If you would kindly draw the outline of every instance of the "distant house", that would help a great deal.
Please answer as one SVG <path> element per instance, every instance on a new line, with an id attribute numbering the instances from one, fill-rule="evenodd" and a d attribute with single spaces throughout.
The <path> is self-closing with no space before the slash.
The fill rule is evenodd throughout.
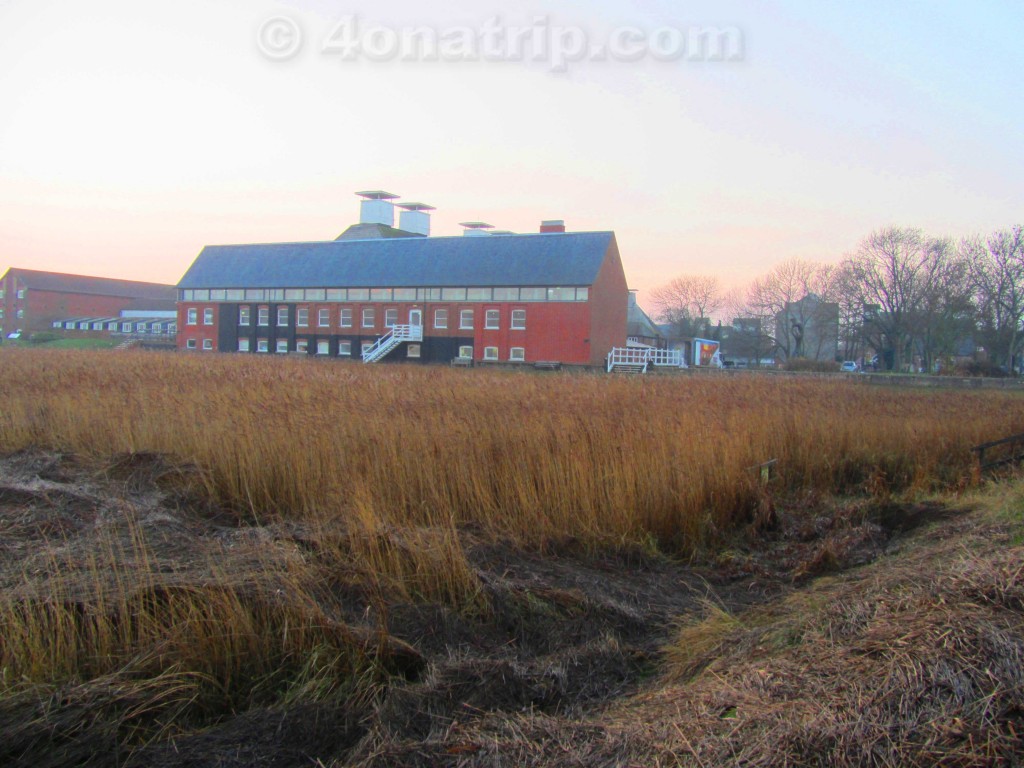
<path id="1" fill-rule="evenodd" d="M 775 316 L 776 355 L 780 359 L 802 358 L 821 361 L 835 361 L 839 353 L 839 308 L 837 303 L 822 301 L 816 294 L 810 293 L 797 301 L 786 303 L 785 308 Z"/>
<path id="2" fill-rule="evenodd" d="M 175 309 L 175 287 L 169 285 L 40 271 L 17 268 L 10 268 L 0 280 L 0 333 L 4 338 L 19 332 L 28 334 L 41 331 L 52 331 L 59 320 L 63 330 L 69 320 L 74 320 L 77 332 L 81 323 L 88 323 L 90 333 L 94 323 L 119 318 L 123 312 L 147 312 L 166 313 Z"/>
<path id="3" fill-rule="evenodd" d="M 722 331 L 722 357 L 730 363 L 751 367 L 767 366 L 774 364 L 774 353 L 775 347 L 773 339 L 765 333 L 761 318 L 755 317 L 735 318 L 731 326 L 724 327 Z"/>
<path id="4" fill-rule="evenodd" d="M 667 348 L 667 338 L 660 328 L 637 303 L 636 292 L 631 290 L 629 294 L 629 299 L 627 315 L 627 346 L 647 346 L 655 348 Z"/>
<path id="5" fill-rule="evenodd" d="M 293 243 L 206 246 L 179 282 L 178 349 L 213 352 L 299 354 L 376 362 L 552 363 L 603 367 L 610 349 L 626 344 L 627 288 L 615 236 L 612 231 L 566 232 L 563 221 L 542 221 L 539 232 L 524 234 L 498 232 L 484 222 L 465 222 L 462 237 L 429 236 L 429 206 L 418 203 L 394 204 L 395 195 L 381 191 L 362 192 L 360 221 L 335 240 Z M 398 227 L 394 226 L 394 207 L 402 209 Z"/>

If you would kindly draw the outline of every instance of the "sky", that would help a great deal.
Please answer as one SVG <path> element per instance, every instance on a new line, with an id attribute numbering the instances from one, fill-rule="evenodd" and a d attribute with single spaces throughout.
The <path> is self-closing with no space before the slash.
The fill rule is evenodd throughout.
<path id="1" fill-rule="evenodd" d="M 762 0 L 652 0 L 498 4 L 451 0 L 440 9 L 421 2 L 297 0 L 0 0 L 0 272 L 19 267 L 175 284 L 205 244 L 330 240 L 359 218 L 356 191 L 379 188 L 434 207 L 433 235 L 458 235 L 461 221 L 480 220 L 517 232 L 535 232 L 543 219 L 564 219 L 569 231 L 615 230 L 629 285 L 646 301 L 650 290 L 683 273 L 717 274 L 726 286 L 740 286 L 788 257 L 836 262 L 876 228 L 896 224 L 956 238 L 1024 222 L 1024 108 L 1019 75 L 1024 71 L 1024 4 L 1017 2 Z M 727 35 L 718 55 L 698 43 L 713 28 Z M 416 44 L 412 29 L 439 40 L 436 56 Z"/>

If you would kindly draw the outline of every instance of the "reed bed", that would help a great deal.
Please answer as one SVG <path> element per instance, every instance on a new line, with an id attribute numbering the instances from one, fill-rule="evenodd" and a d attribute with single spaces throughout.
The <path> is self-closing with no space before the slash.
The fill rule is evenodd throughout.
<path id="1" fill-rule="evenodd" d="M 208 498 L 243 518 L 260 520 L 290 517 L 344 525 L 365 539 L 411 526 L 441 531 L 436 540 L 454 542 L 450 532 L 464 526 L 536 547 L 570 539 L 595 547 L 643 541 L 682 554 L 710 544 L 750 519 L 764 495 L 754 465 L 777 458 L 776 492 L 808 489 L 831 493 L 927 491 L 970 483 L 973 444 L 1024 430 L 1024 398 L 1013 392 L 891 390 L 836 380 L 747 377 L 614 377 L 591 374 L 548 375 L 251 357 L 5 350 L 0 353 L 0 452 L 38 447 L 97 457 L 153 451 L 194 467 Z"/>

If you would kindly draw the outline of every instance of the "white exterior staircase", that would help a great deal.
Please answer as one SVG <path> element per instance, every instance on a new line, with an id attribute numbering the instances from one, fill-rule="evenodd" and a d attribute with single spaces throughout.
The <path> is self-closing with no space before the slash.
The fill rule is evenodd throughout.
<path id="1" fill-rule="evenodd" d="M 390 331 L 379 339 L 362 353 L 362 359 L 364 363 L 373 363 L 378 362 L 399 345 L 405 342 L 420 342 L 423 338 L 423 325 L 395 325 Z"/>
<path id="2" fill-rule="evenodd" d="M 683 368 L 687 367 L 682 351 L 657 349 L 649 347 L 614 347 L 607 356 L 607 372 L 636 373 L 646 373 L 649 366 L 662 367 Z"/>

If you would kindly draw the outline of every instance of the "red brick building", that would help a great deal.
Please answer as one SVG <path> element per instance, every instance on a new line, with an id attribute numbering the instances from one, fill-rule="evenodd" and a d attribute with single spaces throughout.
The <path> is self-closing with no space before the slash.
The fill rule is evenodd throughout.
<path id="1" fill-rule="evenodd" d="M 169 285 L 11 268 L 0 279 L 0 334 L 5 338 L 15 332 L 29 333 L 51 330 L 55 321 L 76 317 L 117 317 L 123 311 L 137 310 L 141 307 L 154 310 L 173 308 L 176 294 L 174 286 Z"/>
<path id="2" fill-rule="evenodd" d="M 393 227 L 391 195 L 366 192 L 362 220 L 334 241 L 205 247 L 179 283 L 178 347 L 185 350 L 257 353 L 303 353 L 315 356 L 385 361 L 532 363 L 543 362 L 592 366 L 603 365 L 610 349 L 626 344 L 627 288 L 614 232 L 567 233 L 560 222 L 544 222 L 543 231 L 533 234 L 487 233 L 487 225 L 472 221 L 463 237 L 430 237 L 424 219 L 429 206 L 405 204 L 400 228 Z"/>

